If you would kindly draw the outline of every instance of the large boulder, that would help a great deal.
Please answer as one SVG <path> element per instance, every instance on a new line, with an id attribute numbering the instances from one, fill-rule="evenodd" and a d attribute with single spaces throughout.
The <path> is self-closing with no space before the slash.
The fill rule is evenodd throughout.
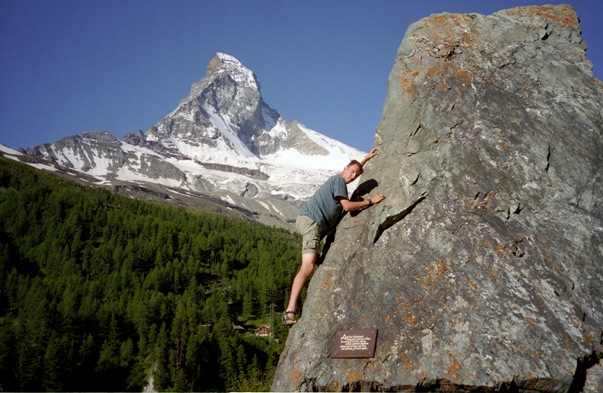
<path id="1" fill-rule="evenodd" d="M 389 78 L 389 90 L 375 140 L 382 153 L 368 164 L 355 197 L 363 199 L 380 192 L 386 195 L 385 202 L 342 219 L 324 261 L 312 277 L 300 320 L 290 331 L 271 389 L 278 391 L 303 390 L 507 391 L 603 391 L 603 84 L 592 76 L 592 65 L 586 58 L 577 15 L 569 5 L 513 8 L 487 16 L 472 14 L 437 14 L 418 21 L 407 29 Z M 331 350 L 336 333 L 351 329 L 377 329 L 375 356 L 368 358 L 331 358 Z"/>

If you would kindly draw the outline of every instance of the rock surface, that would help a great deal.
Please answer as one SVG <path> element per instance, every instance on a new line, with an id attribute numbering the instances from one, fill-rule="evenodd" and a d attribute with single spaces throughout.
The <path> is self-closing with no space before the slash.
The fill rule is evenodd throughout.
<path id="1" fill-rule="evenodd" d="M 362 212 L 344 217 L 326 256 L 312 278 L 300 320 L 291 330 L 271 388 L 276 391 L 356 390 L 451 391 L 603 391 L 603 84 L 593 77 L 580 34 L 578 17 L 569 5 L 513 8 L 487 16 L 472 14 L 437 14 L 410 25 L 399 49 L 390 77 L 388 94 L 375 140 L 382 153 L 368 164 L 355 197 L 361 198 L 384 192 L 386 201 Z M 352 329 L 379 329 L 375 356 L 367 359 L 332 359 L 329 354 L 337 331 Z"/>

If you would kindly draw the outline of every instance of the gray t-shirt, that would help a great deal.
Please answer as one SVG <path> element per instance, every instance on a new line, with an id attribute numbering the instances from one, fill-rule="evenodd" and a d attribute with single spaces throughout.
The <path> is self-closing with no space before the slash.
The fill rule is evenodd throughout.
<path id="1" fill-rule="evenodd" d="M 328 179 L 302 207 L 299 214 L 310 218 L 320 226 L 322 230 L 328 232 L 337 225 L 340 217 L 343 212 L 343 208 L 337 198 L 338 197 L 348 198 L 348 193 L 345 181 L 340 175 L 334 175 Z"/>

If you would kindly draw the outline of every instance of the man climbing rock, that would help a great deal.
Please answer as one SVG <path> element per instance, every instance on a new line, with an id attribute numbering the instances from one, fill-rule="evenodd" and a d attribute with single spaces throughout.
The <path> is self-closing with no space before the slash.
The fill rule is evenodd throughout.
<path id="1" fill-rule="evenodd" d="M 293 282 L 290 299 L 286 310 L 281 317 L 282 323 L 286 325 L 292 325 L 296 323 L 295 314 L 297 302 L 306 281 L 314 269 L 320 249 L 321 239 L 335 228 L 344 212 L 358 211 L 379 203 L 386 197 L 382 194 L 378 194 L 365 201 L 349 201 L 346 185 L 352 182 L 362 174 L 364 165 L 380 153 L 374 147 L 361 162 L 353 160 L 346 166 L 340 174 L 330 177 L 302 207 L 296 221 L 296 229 L 302 236 L 302 257 L 301 266 Z"/>

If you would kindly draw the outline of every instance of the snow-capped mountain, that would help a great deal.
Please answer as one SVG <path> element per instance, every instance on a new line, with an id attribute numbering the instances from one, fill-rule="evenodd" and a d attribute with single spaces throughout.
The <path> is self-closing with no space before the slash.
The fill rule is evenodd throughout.
<path id="1" fill-rule="evenodd" d="M 48 144 L 43 144 L 23 151 L 30 158 L 36 157 L 52 163 L 54 169 L 61 168 L 94 179 L 98 184 L 113 186 L 159 187 L 173 197 L 174 193 L 190 195 L 205 195 L 222 201 L 230 208 L 246 209 L 252 215 L 269 216 L 285 222 L 292 221 L 297 211 L 297 207 L 291 208 L 291 202 L 306 200 L 330 175 L 338 172 L 352 159 L 361 159 L 364 153 L 312 130 L 294 120 L 286 120 L 263 101 L 259 83 L 255 74 L 230 55 L 218 53 L 210 60 L 205 77 L 192 85 L 189 95 L 170 113 L 146 132 L 139 131 L 119 139 L 104 131 L 83 133 Z"/>

